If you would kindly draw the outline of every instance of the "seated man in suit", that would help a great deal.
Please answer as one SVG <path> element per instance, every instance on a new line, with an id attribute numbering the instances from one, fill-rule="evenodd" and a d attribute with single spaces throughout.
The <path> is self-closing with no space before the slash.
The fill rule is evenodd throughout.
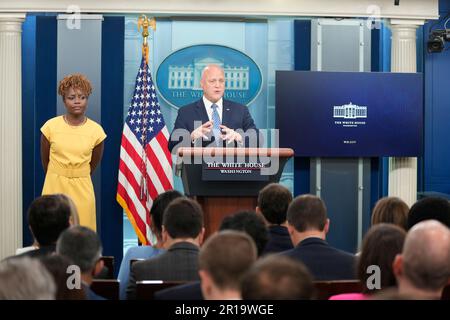
<path id="1" fill-rule="evenodd" d="M 160 194 L 155 199 L 150 210 L 151 230 L 155 235 L 157 243 L 152 246 L 138 246 L 129 248 L 122 260 L 119 271 L 118 278 L 120 281 L 120 299 L 122 300 L 126 299 L 126 291 L 128 283 L 130 271 L 130 261 L 133 259 L 148 259 L 165 251 L 163 250 L 162 229 L 162 221 L 163 213 L 167 206 L 174 200 L 183 196 L 181 193 L 175 190 L 170 190 Z"/>
<path id="2" fill-rule="evenodd" d="M 92 230 L 83 226 L 74 226 L 64 231 L 59 238 L 57 242 L 56 249 L 57 253 L 68 258 L 72 263 L 80 268 L 81 276 L 81 284 L 86 294 L 87 300 L 105 300 L 104 298 L 97 295 L 90 288 L 94 277 L 100 273 L 104 266 L 104 262 L 100 259 L 102 255 L 102 247 L 101 242 L 97 234 Z"/>
<path id="3" fill-rule="evenodd" d="M 266 228 L 262 218 L 252 211 L 242 211 L 224 218 L 219 228 L 221 233 L 225 230 L 242 231 L 251 237 L 256 246 L 258 256 L 260 256 L 267 243 L 268 237 Z M 161 290 L 155 293 L 155 299 L 160 300 L 202 300 L 206 298 L 202 292 L 200 282 L 197 282 L 185 284 Z"/>
<path id="4" fill-rule="evenodd" d="M 264 250 L 263 254 L 275 253 L 284 251 L 294 248 L 287 229 L 286 214 L 288 207 L 292 200 L 292 194 L 288 189 L 280 184 L 272 183 L 265 187 L 259 192 L 256 210 L 257 214 L 261 215 L 268 229 L 269 235 L 269 240 Z"/>
<path id="5" fill-rule="evenodd" d="M 206 300 L 241 300 L 240 288 L 241 280 L 243 276 L 257 259 L 257 250 L 253 240 L 248 235 L 243 232 L 233 231 L 222 231 L 215 234 L 209 238 L 201 249 L 199 259 L 199 273 L 201 280 L 201 289 Z"/>
<path id="6" fill-rule="evenodd" d="M 178 198 L 169 204 L 163 214 L 162 233 L 164 245 L 167 251 L 157 256 L 144 261 L 135 262 L 132 267 L 127 292 L 127 299 L 136 299 L 136 282 L 143 280 L 186 281 L 192 281 L 199 280 L 198 269 L 198 260 L 199 248 L 203 240 L 204 233 L 203 222 L 203 213 L 201 208 L 197 202 L 186 198 Z"/>
<path id="7" fill-rule="evenodd" d="M 330 225 L 330 221 L 327 217 L 326 207 L 324 203 L 319 197 L 312 195 L 303 195 L 295 198 L 290 205 L 287 212 L 288 229 L 294 248 L 280 254 L 282 254 L 302 261 L 310 271 L 316 280 L 347 280 L 356 278 L 354 255 L 334 248 L 327 243 L 325 239 Z"/>
<path id="8" fill-rule="evenodd" d="M 427 220 L 418 223 L 411 228 L 407 234 L 403 248 L 402 253 L 396 256 L 393 264 L 393 268 L 397 281 L 399 294 L 416 299 L 440 299 L 444 288 L 450 282 L 450 230 L 443 224 L 435 220 Z"/>
<path id="9" fill-rule="evenodd" d="M 203 90 L 203 96 L 200 100 L 179 109 L 173 130 L 168 145 L 171 152 L 175 147 L 206 146 L 223 146 L 225 141 L 227 146 L 236 141 L 237 146 L 242 146 L 245 142 L 247 146 L 257 146 L 257 132 L 256 127 L 247 107 L 231 101 L 223 99 L 225 88 L 225 79 L 224 70 L 217 65 L 209 65 L 203 70 L 200 84 Z M 244 134 L 249 140 L 243 138 Z"/>
<path id="10" fill-rule="evenodd" d="M 36 250 L 32 250 L 22 253 L 18 256 L 41 257 L 54 253 L 56 246 L 56 242 L 60 234 L 71 225 L 72 210 L 66 196 L 59 194 L 54 194 L 52 195 L 46 195 L 36 198 L 31 204 L 28 210 L 28 219 L 29 227 L 35 239 L 35 243 L 39 246 Z"/>

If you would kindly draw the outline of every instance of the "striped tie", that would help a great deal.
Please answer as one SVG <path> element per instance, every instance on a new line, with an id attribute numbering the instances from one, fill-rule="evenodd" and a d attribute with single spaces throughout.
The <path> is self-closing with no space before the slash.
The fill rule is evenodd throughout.
<path id="1" fill-rule="evenodd" d="M 216 104 L 212 104 L 211 108 L 213 109 L 212 117 L 213 125 L 213 132 L 215 139 L 216 145 L 219 145 L 219 141 L 221 133 L 221 129 L 220 128 L 221 122 L 218 111 L 218 107 Z"/>

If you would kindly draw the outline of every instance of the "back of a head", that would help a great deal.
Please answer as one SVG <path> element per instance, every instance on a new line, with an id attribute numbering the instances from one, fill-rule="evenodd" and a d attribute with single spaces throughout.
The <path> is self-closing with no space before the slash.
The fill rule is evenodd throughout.
<path id="1" fill-rule="evenodd" d="M 406 234 L 405 230 L 393 224 L 380 223 L 370 228 L 363 239 L 361 253 L 358 259 L 358 264 L 357 268 L 358 272 L 358 278 L 363 285 L 363 293 L 375 293 L 367 287 L 367 279 L 374 274 L 368 271 L 369 266 L 378 266 L 380 269 L 380 282 L 381 290 L 396 285 L 396 279 L 393 270 L 392 265 L 397 254 L 400 254 L 402 250 Z"/>
<path id="2" fill-rule="evenodd" d="M 55 299 L 56 287 L 53 279 L 50 274 L 38 259 L 34 259 L 27 257 L 22 257 L 20 258 L 13 258 L 5 260 L 0 263 L 0 300 L 51 300 Z"/>
<path id="3" fill-rule="evenodd" d="M 82 273 L 90 272 L 94 267 L 101 256 L 102 248 L 100 240 L 97 234 L 89 228 L 81 226 L 74 226 L 64 231 L 61 235 L 57 242 L 56 252 L 70 259 L 72 263 L 78 266 Z"/>
<path id="4" fill-rule="evenodd" d="M 367 300 L 381 300 L 385 301 L 400 300 L 413 300 L 416 298 L 412 295 L 404 294 L 405 293 L 400 293 L 398 289 L 393 287 L 394 288 L 390 288 L 383 290 L 379 291 L 368 297 Z"/>
<path id="5" fill-rule="evenodd" d="M 52 276 L 56 285 L 56 293 L 55 300 L 85 300 L 86 296 L 83 287 L 80 287 L 80 289 L 72 288 L 74 289 L 69 289 L 67 282 L 71 274 L 68 270 L 72 262 L 66 257 L 57 254 L 53 254 L 44 257 L 40 260 L 47 270 Z"/>
<path id="6" fill-rule="evenodd" d="M 450 229 L 450 205 L 449 201 L 443 198 L 435 197 L 430 197 L 419 200 L 415 203 L 411 208 L 409 212 L 407 225 L 409 230 L 416 224 L 422 221 L 427 220 L 437 220 L 445 225 Z"/>
<path id="7" fill-rule="evenodd" d="M 68 203 L 62 199 L 59 195 L 45 195 L 37 198 L 32 202 L 28 210 L 28 221 L 33 235 L 40 246 L 47 246 L 56 243 L 57 240 L 62 231 L 68 228 L 70 224 L 71 209 Z"/>
<path id="8" fill-rule="evenodd" d="M 182 197 L 174 200 L 168 205 L 163 214 L 163 226 L 172 239 L 183 238 L 197 238 L 201 232 L 203 227 L 203 211 L 199 204 L 193 200 Z"/>
<path id="9" fill-rule="evenodd" d="M 406 237 L 402 254 L 403 260 L 403 273 L 405 278 L 418 289 L 429 291 L 442 290 L 450 279 L 450 229 L 436 220 L 429 220 L 418 223 L 411 228 Z"/>
<path id="10" fill-rule="evenodd" d="M 406 230 L 407 226 L 407 222 L 409 209 L 408 205 L 402 200 L 396 197 L 385 197 L 378 200 L 372 212 L 372 217 L 371 221 L 372 225 L 383 223 L 390 223 L 398 226 Z"/>
<path id="11" fill-rule="evenodd" d="M 287 219 L 288 223 L 294 227 L 296 231 L 300 232 L 311 231 L 323 231 L 327 221 L 327 210 L 325 204 L 318 196 L 308 194 L 299 196 L 294 199 L 289 206 L 287 213 Z"/>
<path id="12" fill-rule="evenodd" d="M 286 221 L 286 214 L 288 207 L 292 200 L 292 195 L 290 191 L 285 187 L 280 184 L 275 183 L 271 183 L 262 189 L 259 193 L 258 197 L 257 204 L 263 215 L 268 222 L 272 224 L 276 224 L 280 225 Z"/>
<path id="13" fill-rule="evenodd" d="M 79 216 L 78 211 L 74 202 L 70 197 L 65 194 L 54 194 L 58 197 L 70 207 L 71 223 L 74 226 L 80 225 Z"/>
<path id="14" fill-rule="evenodd" d="M 162 228 L 163 212 L 172 201 L 183 196 L 179 191 L 175 190 L 170 190 L 158 195 L 155 199 L 152 205 L 150 212 L 153 224 L 157 231 L 160 233 L 162 232 Z"/>
<path id="15" fill-rule="evenodd" d="M 311 275 L 305 266 L 300 261 L 296 261 L 288 257 L 277 255 L 269 255 L 258 260 L 244 277 L 242 283 L 241 289 L 242 299 L 247 300 L 308 300 L 313 298 L 315 289 Z"/>
<path id="16" fill-rule="evenodd" d="M 267 229 L 262 218 L 252 211 L 242 211 L 224 218 L 218 230 L 229 230 L 242 231 L 248 234 L 254 241 L 256 245 L 259 257 L 261 255 L 268 241 L 268 234 Z"/>
<path id="17" fill-rule="evenodd" d="M 236 231 L 226 230 L 215 234 L 208 238 L 200 250 L 199 259 L 199 269 L 208 272 L 217 287 L 221 289 L 233 289 L 238 290 L 240 287 L 240 282 L 243 275 L 251 266 L 257 258 L 257 250 L 253 240 L 246 233 Z"/>

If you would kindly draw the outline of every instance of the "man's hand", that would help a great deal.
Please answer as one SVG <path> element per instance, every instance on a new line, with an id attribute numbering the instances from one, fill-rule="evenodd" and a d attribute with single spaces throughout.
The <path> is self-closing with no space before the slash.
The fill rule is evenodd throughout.
<path id="1" fill-rule="evenodd" d="M 194 130 L 191 134 L 191 138 L 193 141 L 198 139 L 199 138 L 203 138 L 207 140 L 209 140 L 209 138 L 205 135 L 207 134 L 211 131 L 213 126 L 213 122 L 211 121 L 207 121 L 209 122 L 206 122 Z"/>
<path id="2" fill-rule="evenodd" d="M 220 127 L 223 133 L 221 137 L 222 139 L 227 141 L 227 143 L 231 143 L 231 142 L 235 141 L 239 143 L 242 143 L 242 136 L 238 133 L 232 129 L 229 128 L 223 125 L 220 125 Z"/>

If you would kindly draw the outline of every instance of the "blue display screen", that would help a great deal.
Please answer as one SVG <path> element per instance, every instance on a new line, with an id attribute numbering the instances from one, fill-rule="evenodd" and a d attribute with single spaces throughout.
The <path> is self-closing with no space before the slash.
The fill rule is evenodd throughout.
<path id="1" fill-rule="evenodd" d="M 296 156 L 313 157 L 342 157 L 421 156 L 423 151 L 423 76 L 419 73 L 336 72 L 276 71 L 276 127 L 279 131 L 280 147 L 293 148 Z"/>

